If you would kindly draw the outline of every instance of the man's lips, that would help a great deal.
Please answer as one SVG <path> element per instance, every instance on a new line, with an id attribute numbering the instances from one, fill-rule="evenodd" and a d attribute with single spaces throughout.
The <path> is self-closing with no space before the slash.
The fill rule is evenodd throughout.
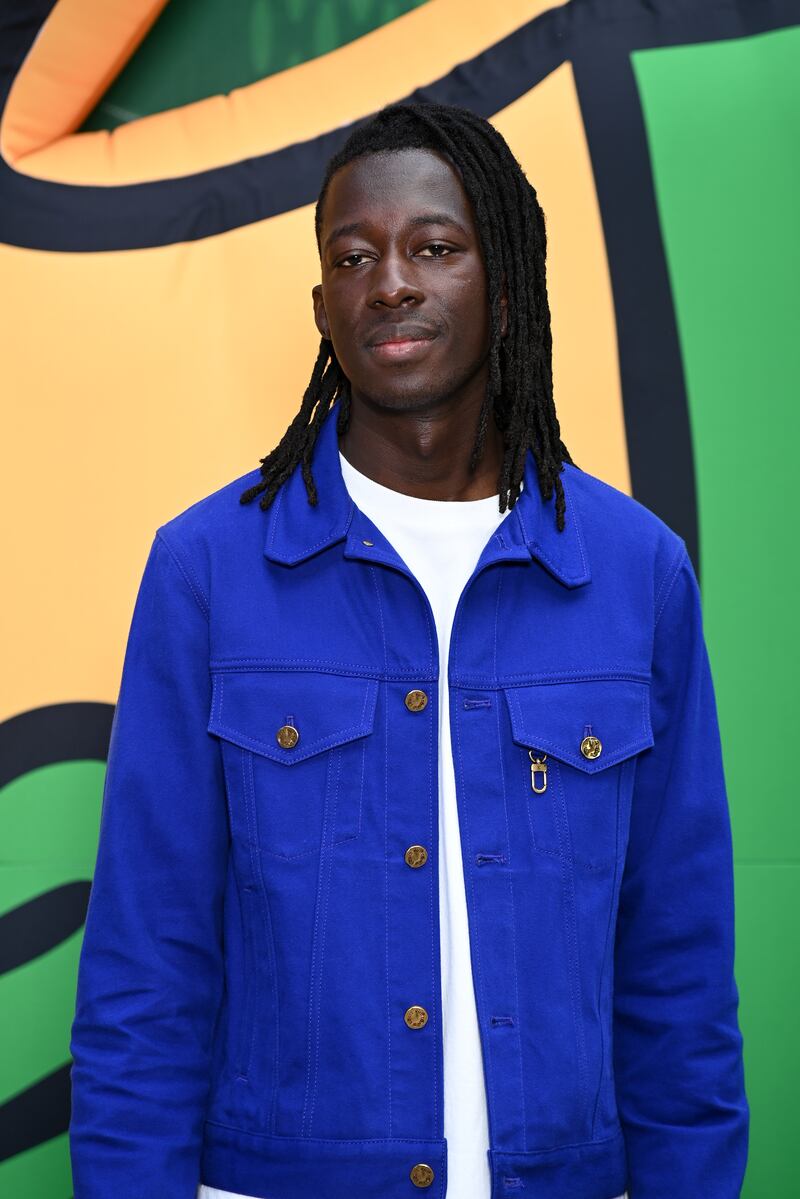
<path id="1" fill-rule="evenodd" d="M 385 320 L 379 325 L 375 329 L 367 344 L 371 347 L 388 342 L 398 342 L 409 340 L 432 339 L 437 335 L 437 329 L 428 322 L 415 319 L 404 318 L 399 320 Z"/>
<path id="2" fill-rule="evenodd" d="M 408 338 L 401 340 L 385 341 L 369 347 L 372 353 L 380 358 L 390 360 L 405 360 L 419 356 L 425 353 L 434 340 L 431 336 L 423 338 Z"/>
<path id="3" fill-rule="evenodd" d="M 390 360 L 406 359 L 424 353 L 437 334 L 424 326 L 409 323 L 406 328 L 387 329 L 382 333 L 377 334 L 368 347 L 377 357 Z"/>

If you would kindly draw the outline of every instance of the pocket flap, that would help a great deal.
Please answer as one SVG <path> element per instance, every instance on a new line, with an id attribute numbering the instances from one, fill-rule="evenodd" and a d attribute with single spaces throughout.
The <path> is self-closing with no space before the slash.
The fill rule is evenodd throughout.
<path id="1" fill-rule="evenodd" d="M 650 718 L 650 684 L 644 681 L 611 679 L 561 682 L 505 688 L 514 741 L 523 746 L 540 750 L 587 773 L 598 772 L 654 744 Z M 581 751 L 581 741 L 588 734 L 599 739 L 602 749 L 596 758 L 586 758 Z"/>
<path id="2" fill-rule="evenodd" d="M 281 670 L 233 671 L 212 671 L 213 691 L 208 731 L 238 745 L 286 765 L 301 761 L 323 751 L 371 733 L 374 725 L 378 685 L 377 679 L 310 671 Z M 299 735 L 295 746 L 284 748 L 277 740 L 278 730 L 285 725 L 293 726 Z"/>

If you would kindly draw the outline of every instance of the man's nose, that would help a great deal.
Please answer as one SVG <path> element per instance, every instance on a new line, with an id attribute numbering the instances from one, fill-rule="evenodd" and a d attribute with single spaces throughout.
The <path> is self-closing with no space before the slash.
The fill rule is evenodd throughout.
<path id="1" fill-rule="evenodd" d="M 408 300 L 419 302 L 425 299 L 425 294 L 415 278 L 414 266 L 405 255 L 393 252 L 384 254 L 370 272 L 370 286 L 367 301 L 370 306 L 380 303 L 390 307 L 396 307 Z"/>

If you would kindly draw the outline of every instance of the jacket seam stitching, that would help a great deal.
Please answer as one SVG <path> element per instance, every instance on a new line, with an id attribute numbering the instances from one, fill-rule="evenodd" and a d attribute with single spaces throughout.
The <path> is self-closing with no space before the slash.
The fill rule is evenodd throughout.
<path id="1" fill-rule="evenodd" d="M 579 682 L 587 680 L 624 680 L 629 679 L 639 682 L 650 682 L 650 675 L 645 672 L 621 669 L 611 666 L 604 670 L 590 671 L 583 670 L 552 672 L 545 674 L 532 674 L 528 672 L 520 672 L 504 675 L 503 679 L 522 678 L 532 678 L 546 682 L 574 681 Z M 498 687 L 508 685 L 501 682 Z M 521 687 L 525 684 L 517 684 L 513 686 Z"/>
<path id="2" fill-rule="evenodd" d="M 509 900 L 512 917 L 512 952 L 514 975 L 516 1034 L 519 1062 L 523 1140 L 524 1150 L 528 1148 L 528 1123 L 525 1080 L 525 1062 L 521 1034 L 521 1025 L 519 1014 L 522 1008 L 519 996 L 519 975 L 516 931 L 518 918 L 513 894 L 513 869 L 508 871 L 508 884 Z M 500 622 L 500 604 L 503 580 L 503 574 L 498 574 L 498 583 L 496 596 L 494 630 L 494 653 L 495 673 L 497 673 L 498 649 L 498 630 Z M 501 789 L 504 799 L 505 832 L 510 848 L 511 840 L 509 829 L 507 789 L 502 749 L 498 756 L 501 782 Z M 501 713 L 501 706 L 498 701 L 495 705 L 495 725 L 497 732 L 497 745 L 502 746 Z M 470 885 L 473 896 L 473 903 L 477 904 L 475 899 L 474 876 L 470 871 Z M 463 762 L 462 764 L 462 783 L 463 781 Z"/>
<path id="3" fill-rule="evenodd" d="M 494 1148 L 490 1149 L 494 1158 L 503 1157 L 529 1157 L 533 1158 L 560 1153 L 566 1150 L 573 1149 L 591 1148 L 618 1141 L 623 1137 L 621 1126 L 618 1131 L 606 1137 L 569 1143 L 550 1147 L 545 1149 L 523 1151 L 510 1149 Z"/>
<path id="4" fill-rule="evenodd" d="M 157 531 L 156 536 L 163 544 L 169 552 L 170 556 L 184 579 L 204 617 L 208 620 L 210 609 L 209 604 L 191 572 L 189 567 L 185 566 L 169 542 L 161 531 Z"/>
<path id="5" fill-rule="evenodd" d="M 688 555 L 685 543 L 682 539 L 677 552 L 668 569 L 656 594 L 654 630 L 658 625 L 661 616 L 665 608 L 681 566 Z M 663 598 L 659 598 L 663 594 Z"/>
<path id="6" fill-rule="evenodd" d="M 562 489 L 564 493 L 566 511 L 566 501 L 568 498 L 573 512 L 573 521 L 583 568 L 583 574 L 585 575 L 590 573 L 584 549 L 581 531 L 581 514 L 580 503 L 577 501 L 571 485 L 566 482 L 566 472 L 559 472 L 564 473 L 565 477 L 562 481 Z M 580 577 L 572 574 L 571 578 Z"/>
<path id="7" fill-rule="evenodd" d="M 257 951 L 253 941 L 253 932 L 245 915 L 245 920 L 248 926 L 245 944 L 249 943 L 253 955 L 248 963 L 252 972 L 246 979 L 246 1000 L 244 1016 L 245 1025 L 240 1034 L 242 1045 L 249 1041 L 246 1058 L 240 1058 L 242 1072 L 241 1077 L 244 1081 L 249 1080 L 254 1045 L 256 1020 L 255 1014 L 258 1007 L 260 991 L 260 980 L 256 962 Z M 243 752 L 240 757 L 244 788 L 246 795 L 245 806 L 248 825 L 250 825 L 251 813 L 250 795 L 248 791 L 250 784 L 247 774 L 248 762 Z M 253 834 L 251 830 L 251 859 Z"/>
<path id="8" fill-rule="evenodd" d="M 283 487 L 279 487 L 277 493 L 275 506 L 270 525 L 268 543 L 268 551 L 273 552 L 274 543 L 280 509 L 282 504 L 285 490 Z"/>
<path id="9" fill-rule="evenodd" d="M 251 829 L 251 842 L 250 846 L 251 868 L 254 872 L 256 884 L 261 901 L 261 910 L 271 963 L 273 1000 L 275 1007 L 275 1035 L 273 1047 L 273 1076 L 267 1124 L 271 1134 L 275 1132 L 277 1105 L 279 1089 L 280 1049 L 280 1020 L 281 1016 L 277 953 L 271 903 L 264 879 L 262 859 L 259 850 L 259 829 L 252 756 L 248 760 L 249 775 L 247 779 L 248 819 Z"/>
<path id="10" fill-rule="evenodd" d="M 494 1072 L 495 1064 L 492 1044 L 487 1044 L 486 1032 L 481 1023 L 481 1009 L 483 1005 L 483 966 L 480 950 L 480 938 L 474 938 L 475 967 L 476 1012 L 483 1055 L 485 1081 L 487 1096 L 487 1113 L 490 1123 L 493 1123 L 495 1086 L 494 1085 Z M 469 887 L 474 904 L 474 880 L 471 870 L 466 869 L 468 863 L 472 862 L 472 847 L 467 810 L 468 804 L 464 803 L 463 811 L 464 827 L 464 837 L 467 847 L 465 866 L 465 886 Z M 467 786 L 465 778 L 460 721 L 457 717 L 454 724 L 455 742 L 458 760 L 458 776 L 462 797 L 466 798 Z M 437 856 L 441 855 L 442 847 L 437 842 Z M 519 1065 L 522 1070 L 522 1061 L 520 1057 Z M 456 635 L 460 635 L 460 627 Z M 463 812 L 459 811 L 460 819 Z"/>
<path id="11" fill-rule="evenodd" d="M 280 1134 L 276 1133 L 268 1134 L 215 1120 L 206 1119 L 205 1123 L 213 1127 L 223 1128 L 246 1136 L 260 1139 L 311 1142 L 320 1142 L 326 1144 L 340 1145 L 347 1144 L 382 1144 L 387 1141 L 411 1144 L 441 1145 L 445 1138 L 379 1137 L 357 1138 L 328 1138 L 290 1134 Z"/>
<path id="12" fill-rule="evenodd" d="M 307 1027 L 308 1059 L 301 1126 L 301 1135 L 305 1136 L 312 1125 L 318 1085 L 321 1032 L 321 1019 L 328 909 L 330 893 L 333 850 L 327 843 L 329 823 L 333 825 L 333 838 L 335 830 L 341 760 L 334 750 L 327 762 L 323 808 L 323 818 L 317 875 L 317 884 L 311 952 L 309 991 L 309 1015 Z M 333 817 L 331 817 L 331 801 L 333 797 Z"/>
<path id="13" fill-rule="evenodd" d="M 390 988 L 389 984 L 390 972 L 390 941 L 389 920 L 385 919 L 385 955 L 384 960 L 386 976 L 386 1027 L 387 1049 L 387 1122 L 390 1136 L 391 1135 L 393 1115 L 392 1102 L 392 1021 Z M 388 653 L 382 599 L 382 586 L 381 577 L 374 565 L 369 565 L 369 575 L 375 591 L 376 605 L 380 627 L 384 666 L 384 672 L 388 677 Z M 389 717 L 388 704 L 384 703 L 384 751 L 382 755 L 384 783 L 384 845 L 388 840 L 388 814 L 390 810 L 389 791 L 388 747 L 389 743 Z M 384 863 L 384 895 L 385 911 L 388 911 L 388 862 L 385 856 Z"/>
<path id="14" fill-rule="evenodd" d="M 620 772 L 617 781 L 617 810 L 615 855 L 613 870 L 612 886 L 597 995 L 597 1011 L 601 1013 L 600 1028 L 601 1055 L 599 1077 L 592 1114 L 591 1136 L 594 1140 L 597 1125 L 600 1100 L 603 1091 L 604 1077 L 607 1058 L 610 1062 L 610 1044 L 606 1044 L 606 1030 L 602 1015 L 602 1004 L 603 986 L 611 959 L 612 940 L 612 918 L 618 879 L 620 874 L 621 862 L 619 850 L 622 830 L 623 808 L 621 800 L 623 776 L 624 772 Z M 613 1018 L 613 988 L 612 986 L 611 1003 Z"/>
<path id="15" fill-rule="evenodd" d="M 338 674 L 350 678 L 372 678 L 382 682 L 402 682 L 413 679 L 423 682 L 435 682 L 431 670 L 377 671 L 373 668 L 357 663 L 331 661 L 327 659 L 253 657 L 249 658 L 212 658 L 210 668 L 215 674 L 247 673 L 255 669 L 267 673 L 296 668 L 300 672 Z M 455 687 L 487 687 L 499 691 L 506 687 L 536 686 L 575 682 L 625 680 L 650 684 L 651 673 L 627 669 L 621 664 L 603 669 L 550 672 L 545 674 L 521 672 L 504 675 L 499 682 L 493 675 L 468 675 L 460 677 L 455 673 L 452 681 Z"/>
<path id="16" fill-rule="evenodd" d="M 573 846 L 564 783 L 559 769 L 555 774 L 555 785 L 560 801 L 556 823 L 557 834 L 562 851 L 560 863 L 560 872 L 562 887 L 562 902 L 561 906 L 565 936 L 570 951 L 568 955 L 569 985 L 574 1031 L 577 1071 L 578 1100 L 580 1109 L 588 1096 L 588 1082 L 585 1031 L 581 1015 L 581 1004 L 584 993 L 581 975 L 581 957 L 578 933 L 577 902 L 574 871 L 572 867 Z M 564 852 L 565 835 L 567 844 Z"/>

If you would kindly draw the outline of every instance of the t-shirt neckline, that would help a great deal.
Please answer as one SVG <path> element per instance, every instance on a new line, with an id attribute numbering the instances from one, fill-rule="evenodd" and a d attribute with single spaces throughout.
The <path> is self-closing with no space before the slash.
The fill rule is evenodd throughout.
<path id="1" fill-rule="evenodd" d="M 451 512 L 460 514 L 497 508 L 499 512 L 499 492 L 494 495 L 473 500 L 458 501 L 438 500 L 410 495 L 379 483 L 356 469 L 344 456 L 339 449 L 340 460 L 344 477 L 349 472 L 359 487 L 388 502 L 412 508 Z"/>

